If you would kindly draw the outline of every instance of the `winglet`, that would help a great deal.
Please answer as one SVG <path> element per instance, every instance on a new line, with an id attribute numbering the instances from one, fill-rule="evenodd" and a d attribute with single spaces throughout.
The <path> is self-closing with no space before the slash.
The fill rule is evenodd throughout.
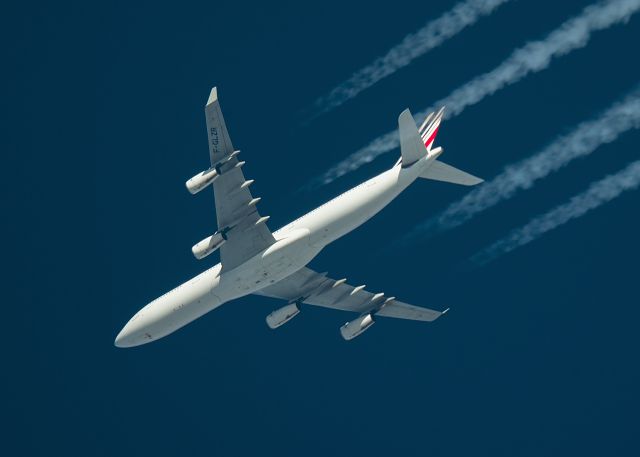
<path id="1" fill-rule="evenodd" d="M 441 315 L 443 315 L 447 313 L 450 309 L 451 308 L 449 308 L 445 309 L 445 310 L 441 312 Z"/>
<path id="2" fill-rule="evenodd" d="M 214 103 L 218 100 L 217 89 L 217 87 L 213 87 L 211 90 L 206 106 L 208 106 Z"/>

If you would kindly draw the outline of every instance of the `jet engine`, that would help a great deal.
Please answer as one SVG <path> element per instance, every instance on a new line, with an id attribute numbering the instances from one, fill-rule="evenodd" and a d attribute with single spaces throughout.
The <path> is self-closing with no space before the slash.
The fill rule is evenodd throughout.
<path id="1" fill-rule="evenodd" d="M 206 238 L 195 244 L 192 248 L 193 255 L 198 259 L 202 259 L 206 257 L 219 248 L 225 243 L 227 238 L 224 232 L 216 232 L 216 233 Z"/>
<path id="2" fill-rule="evenodd" d="M 188 180 L 185 184 L 188 190 L 191 194 L 195 194 L 199 192 L 206 187 L 215 181 L 220 175 L 218 167 L 212 167 L 200 173 L 199 173 Z"/>
<path id="3" fill-rule="evenodd" d="M 346 340 L 350 340 L 358 336 L 373 325 L 375 322 L 374 316 L 371 314 L 366 314 L 352 321 L 348 322 L 341 327 L 340 330 L 342 337 Z"/>
<path id="4" fill-rule="evenodd" d="M 188 180 L 185 184 L 188 190 L 191 194 L 195 194 L 211 184 L 223 173 L 229 169 L 229 166 L 225 165 L 240 153 L 240 151 L 236 150 L 231 153 L 215 164 L 208 169 L 199 173 Z M 244 162 L 238 162 L 234 167 L 241 167 Z"/>
<path id="5" fill-rule="evenodd" d="M 272 329 L 274 329 L 282 325 L 290 320 L 294 317 L 300 312 L 300 308 L 298 302 L 294 302 L 274 311 L 266 317 L 266 321 L 268 326 Z"/>

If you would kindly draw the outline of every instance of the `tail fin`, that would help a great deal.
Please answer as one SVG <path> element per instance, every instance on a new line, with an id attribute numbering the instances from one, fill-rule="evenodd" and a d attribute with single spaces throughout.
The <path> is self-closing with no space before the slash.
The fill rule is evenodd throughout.
<path id="1" fill-rule="evenodd" d="M 481 183 L 483 180 L 435 159 L 443 152 L 441 147 L 431 150 L 446 108 L 442 107 L 437 113 L 431 112 L 418 130 L 409 108 L 401 113 L 398 120 L 401 151 L 401 161 L 403 167 L 407 167 L 418 161 L 429 153 L 431 162 L 427 168 L 422 173 L 419 177 L 423 178 L 447 182 L 469 186 Z"/>
<path id="2" fill-rule="evenodd" d="M 421 127 L 420 132 L 422 141 L 427 149 L 427 151 L 430 151 L 433 144 L 439 128 L 442 118 L 444 114 L 445 107 L 444 106 L 436 113 L 438 114 L 431 113 L 427 116 Z"/>
<path id="3" fill-rule="evenodd" d="M 429 114 L 419 129 L 417 127 L 411 113 L 408 109 L 401 113 L 398 120 L 402 160 L 403 167 L 410 166 L 424 156 L 430 151 L 439 127 L 444 111 L 444 106 L 437 114 L 433 113 Z"/>
<path id="4" fill-rule="evenodd" d="M 400 141 L 402 161 L 402 166 L 407 167 L 421 159 L 427 152 L 422 141 L 417 127 L 413 117 L 409 109 L 407 109 L 401 113 L 398 119 Z"/>
<path id="5" fill-rule="evenodd" d="M 483 182 L 483 179 L 474 176 L 442 162 L 438 160 L 434 160 L 430 165 L 420 176 L 422 178 L 435 180 L 470 186 Z"/>
<path id="6" fill-rule="evenodd" d="M 435 114 L 435 112 L 430 112 L 425 118 L 419 129 L 419 132 L 422 134 L 432 118 Z"/>

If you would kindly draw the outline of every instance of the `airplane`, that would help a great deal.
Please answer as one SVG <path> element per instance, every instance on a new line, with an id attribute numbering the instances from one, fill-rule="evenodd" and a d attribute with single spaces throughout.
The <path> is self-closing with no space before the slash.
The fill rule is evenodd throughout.
<path id="1" fill-rule="evenodd" d="M 211 167 L 186 181 L 187 190 L 194 195 L 209 186 L 213 186 L 218 230 L 193 246 L 192 251 L 196 259 L 203 259 L 215 251 L 221 251 L 219 263 L 151 302 L 135 314 L 117 335 L 114 345 L 123 348 L 142 345 L 162 338 L 227 302 L 252 294 L 285 300 L 287 304 L 268 315 L 266 321 L 271 330 L 279 327 L 297 315 L 305 304 L 358 313 L 357 317 L 339 328 L 344 340 L 351 340 L 370 328 L 379 316 L 432 322 L 448 310 L 438 311 L 408 304 L 386 295 L 365 290 L 365 285 L 350 286 L 344 278 L 335 280 L 306 266 L 326 246 L 355 229 L 380 211 L 419 177 L 470 186 L 480 183 L 481 179 L 436 160 L 444 150 L 440 147 L 432 148 L 444 113 L 444 107 L 436 113 L 430 113 L 418 129 L 408 108 L 398 118 L 401 156 L 392 168 L 351 189 L 274 232 L 270 231 L 266 223 L 269 217 L 260 215 L 256 207 L 261 198 L 254 198 L 249 189 L 254 180 L 246 180 L 241 167 L 246 163 L 238 159 L 239 151 L 233 147 L 219 104 L 217 88 L 211 90 L 205 109 Z"/>

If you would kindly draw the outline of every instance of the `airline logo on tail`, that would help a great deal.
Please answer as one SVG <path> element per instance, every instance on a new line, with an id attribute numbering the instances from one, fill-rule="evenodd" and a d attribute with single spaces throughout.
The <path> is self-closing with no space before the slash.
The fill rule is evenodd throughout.
<path id="1" fill-rule="evenodd" d="M 445 107 L 442 107 L 437 113 L 437 114 L 433 112 L 428 115 L 425 120 L 422 124 L 419 130 L 423 142 L 428 151 L 430 151 L 438 131 L 444 112 Z"/>

